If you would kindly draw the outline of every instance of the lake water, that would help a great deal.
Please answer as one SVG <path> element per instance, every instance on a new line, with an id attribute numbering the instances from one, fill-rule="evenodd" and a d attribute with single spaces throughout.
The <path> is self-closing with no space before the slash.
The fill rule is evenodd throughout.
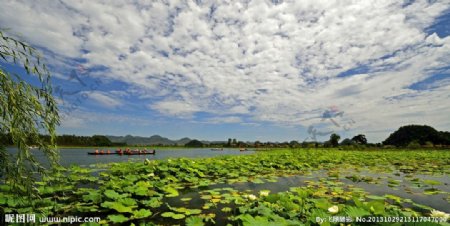
<path id="1" fill-rule="evenodd" d="M 148 159 L 161 159 L 185 157 L 191 158 L 210 157 L 225 155 L 245 155 L 252 154 L 256 151 L 251 150 L 245 151 L 241 151 L 238 149 L 224 149 L 221 151 L 214 151 L 208 148 L 203 148 L 195 149 L 191 148 L 187 149 L 168 149 L 160 150 L 156 149 L 156 155 L 88 155 L 87 152 L 94 152 L 94 149 L 80 148 L 60 148 L 60 164 L 63 166 L 69 166 L 73 164 L 84 166 L 88 166 L 92 164 L 102 163 L 119 162 L 136 161 Z M 37 159 L 37 160 L 45 164 L 47 162 L 43 153 L 38 150 L 31 150 Z M 17 153 L 17 148 L 8 148 L 8 151 L 13 154 Z M 112 148 L 111 151 L 115 151 Z"/>

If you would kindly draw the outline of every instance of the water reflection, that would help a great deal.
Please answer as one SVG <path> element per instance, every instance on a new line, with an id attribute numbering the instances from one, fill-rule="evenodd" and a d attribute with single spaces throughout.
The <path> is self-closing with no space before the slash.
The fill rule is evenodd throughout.
<path id="1" fill-rule="evenodd" d="M 60 164 L 63 166 L 69 166 L 73 164 L 83 166 L 88 166 L 92 164 L 102 163 L 119 162 L 138 161 L 148 159 L 152 160 L 159 159 L 175 158 L 184 157 L 191 158 L 212 157 L 226 155 L 246 155 L 256 153 L 252 150 L 244 151 L 239 151 L 239 149 L 224 149 L 221 151 L 213 151 L 209 148 L 191 149 L 172 149 L 156 150 L 156 155 L 88 155 L 87 152 L 93 152 L 93 149 L 81 148 L 60 148 Z M 38 150 L 32 150 L 37 160 L 44 164 L 46 166 L 48 166 L 48 162 L 44 154 Z M 8 148 L 8 151 L 13 154 L 17 154 L 17 148 Z"/>

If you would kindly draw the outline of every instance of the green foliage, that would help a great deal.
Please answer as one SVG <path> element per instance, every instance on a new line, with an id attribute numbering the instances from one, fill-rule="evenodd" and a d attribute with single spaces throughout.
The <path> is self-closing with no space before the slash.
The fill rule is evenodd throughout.
<path id="1" fill-rule="evenodd" d="M 337 134 L 334 133 L 330 135 L 330 141 L 329 139 L 330 144 L 334 147 L 337 147 L 339 143 L 340 136 Z"/>
<path id="2" fill-rule="evenodd" d="M 203 218 L 196 216 L 189 216 L 191 217 L 187 218 L 185 222 L 187 226 L 202 226 L 206 224 L 203 222 Z"/>
<path id="3" fill-rule="evenodd" d="M 203 143 L 199 141 L 194 139 L 195 140 L 192 140 L 185 144 L 186 147 L 203 147 L 204 144 Z"/>
<path id="4" fill-rule="evenodd" d="M 117 214 L 119 215 L 109 215 L 108 218 L 111 222 L 116 223 L 121 223 L 125 222 L 129 220 L 130 219 L 121 214 Z"/>
<path id="5" fill-rule="evenodd" d="M 367 140 L 365 136 L 366 135 L 360 134 L 355 136 L 351 139 L 351 140 L 356 143 L 362 145 L 363 145 L 367 144 Z"/>
<path id="6" fill-rule="evenodd" d="M 416 140 L 414 140 L 410 142 L 407 146 L 407 148 L 412 149 L 417 149 L 421 147 L 420 143 Z"/>
<path id="7" fill-rule="evenodd" d="M 450 145 L 450 136 L 448 136 L 449 132 L 440 132 L 429 126 L 425 125 L 406 125 L 408 126 L 403 126 L 389 136 L 383 143 L 385 145 L 392 145 L 404 147 L 410 144 L 418 145 L 411 142 L 418 142 L 419 145 L 424 145 L 428 142 L 435 144 L 446 145 Z"/>
<path id="8" fill-rule="evenodd" d="M 393 195 L 376 196 L 370 194 L 352 184 L 345 184 L 336 179 L 339 174 L 358 183 L 370 183 L 374 181 L 396 185 L 402 188 L 407 179 L 426 189 L 424 193 L 428 195 L 445 194 L 438 190 L 444 184 L 438 181 L 414 178 L 408 179 L 412 174 L 426 174 L 432 177 L 449 174 L 448 162 L 450 151 L 410 151 L 406 150 L 354 151 L 309 149 L 301 151 L 281 150 L 249 155 L 193 159 L 183 158 L 148 161 L 146 165 L 141 161 L 137 162 L 115 163 L 97 165 L 94 169 L 75 166 L 44 178 L 37 183 L 39 195 L 43 198 L 32 203 L 25 203 L 13 197 L 10 185 L 0 185 L 0 207 L 9 212 L 25 211 L 32 205 L 52 216 L 63 216 L 80 214 L 87 215 L 103 214 L 101 225 L 116 224 L 147 224 L 194 225 L 215 224 L 215 220 L 236 225 L 317 225 L 316 217 L 327 219 L 331 216 L 410 216 L 414 214 L 418 216 L 428 216 L 430 207 L 408 201 L 408 205 L 427 210 L 419 213 L 403 208 L 407 200 Z M 312 176 L 310 180 L 303 180 L 301 187 L 292 187 L 283 192 L 265 190 L 255 191 L 245 190 L 238 184 L 235 188 L 222 186 L 229 184 L 245 182 L 250 183 L 266 183 L 280 177 L 296 175 L 303 177 L 318 169 L 325 173 Z M 386 177 L 399 172 L 405 173 L 405 180 L 401 181 Z M 376 178 L 363 175 L 363 169 L 380 176 Z M 97 177 L 91 176 L 95 172 L 99 172 Z M 346 170 L 352 173 L 346 175 Z"/>
<path id="9" fill-rule="evenodd" d="M 38 77 L 38 85 L 33 85 L 22 80 L 20 76 L 11 74 L 6 71 L 2 65 L 0 69 L 0 134 L 9 134 L 12 141 L 18 149 L 18 154 L 12 157 L 0 144 L 0 175 L 3 175 L 4 182 L 13 186 L 17 194 L 31 197 L 36 194 L 35 189 L 34 180 L 32 175 L 36 172 L 44 174 L 45 169 L 34 157 L 34 153 L 30 151 L 30 145 L 38 145 L 39 148 L 47 157 L 52 166 L 56 166 L 58 162 L 58 153 L 56 149 L 55 142 L 56 133 L 55 129 L 59 122 L 57 105 L 52 95 L 52 90 L 50 80 L 50 75 L 39 54 L 35 49 L 24 42 L 17 40 L 6 35 L 0 29 L 0 58 L 7 64 L 15 64 L 23 67 L 29 75 L 34 75 Z M 39 134 L 43 132 L 50 136 L 48 140 L 43 139 Z"/>
<path id="10" fill-rule="evenodd" d="M 352 140 L 347 138 L 343 140 L 340 144 L 340 145 L 349 146 L 354 144 L 356 143 Z"/>

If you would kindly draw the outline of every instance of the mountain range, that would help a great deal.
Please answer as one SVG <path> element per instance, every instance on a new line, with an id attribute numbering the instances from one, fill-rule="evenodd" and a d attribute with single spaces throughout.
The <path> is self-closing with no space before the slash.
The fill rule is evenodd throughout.
<path id="1" fill-rule="evenodd" d="M 172 140 L 158 135 L 154 135 L 149 137 L 133 136 L 129 135 L 123 136 L 108 136 L 110 135 L 106 136 L 111 142 L 118 143 L 125 143 L 129 145 L 180 145 L 184 145 L 190 141 L 191 141 L 191 139 L 186 137 L 178 140 Z"/>

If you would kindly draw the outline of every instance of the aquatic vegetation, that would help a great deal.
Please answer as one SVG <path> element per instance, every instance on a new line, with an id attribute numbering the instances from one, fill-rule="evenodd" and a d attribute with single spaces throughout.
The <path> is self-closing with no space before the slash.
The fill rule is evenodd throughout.
<path id="1" fill-rule="evenodd" d="M 318 224 L 317 219 L 329 219 L 321 225 L 336 224 L 328 220 L 338 216 L 350 217 L 344 221 L 364 216 L 424 216 L 445 215 L 444 209 L 437 210 L 421 203 L 416 203 L 399 195 L 390 194 L 388 190 L 382 195 L 371 194 L 358 185 L 385 186 L 395 191 L 420 189 L 414 193 L 424 193 L 431 196 L 442 196 L 448 205 L 449 192 L 444 181 L 450 170 L 449 165 L 450 153 L 443 151 L 351 151 L 326 150 L 299 150 L 264 151 L 253 155 L 192 159 L 184 158 L 135 162 L 103 164 L 85 168 L 74 166 L 64 169 L 59 169 L 36 183 L 38 193 L 41 198 L 28 203 L 15 196 L 8 185 L 0 185 L 0 208 L 7 213 L 28 213 L 34 211 L 46 216 L 93 215 L 102 217 L 101 224 L 171 224 L 204 225 L 213 224 L 220 221 L 241 225 L 287 225 Z M 268 185 L 275 182 L 280 178 L 289 178 L 294 175 L 303 176 L 301 181 L 293 182 L 292 186 L 280 192 L 273 192 Z M 240 189 L 240 184 L 250 184 L 261 188 L 257 190 Z"/>

